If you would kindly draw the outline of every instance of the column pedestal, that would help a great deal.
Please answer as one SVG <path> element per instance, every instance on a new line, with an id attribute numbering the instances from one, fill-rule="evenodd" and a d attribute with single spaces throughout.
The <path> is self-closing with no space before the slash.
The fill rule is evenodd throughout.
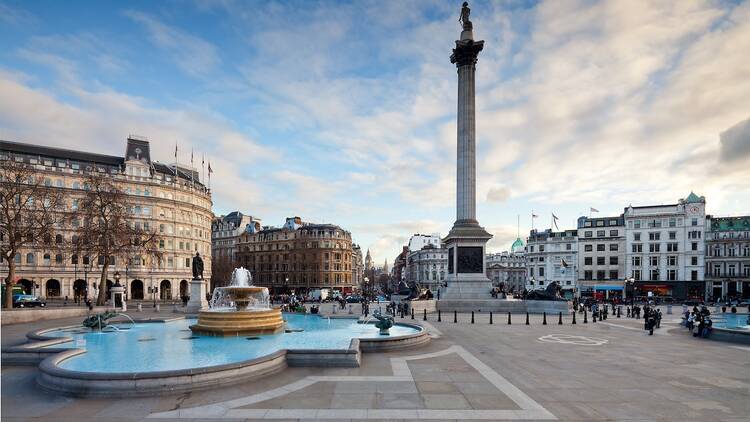
<path id="1" fill-rule="evenodd" d="M 190 297 L 185 312 L 188 313 L 196 313 L 201 310 L 205 310 L 209 308 L 206 298 L 206 280 L 198 279 L 192 279 L 190 282 Z"/>

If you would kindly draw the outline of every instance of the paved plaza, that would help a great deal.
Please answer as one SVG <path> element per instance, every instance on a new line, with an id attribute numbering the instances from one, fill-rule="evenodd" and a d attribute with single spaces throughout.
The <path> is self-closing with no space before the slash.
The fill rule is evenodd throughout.
<path id="1" fill-rule="evenodd" d="M 43 392 L 35 385 L 36 367 L 2 367 L 2 421 L 40 420 L 69 421 L 85 419 L 97 420 L 277 420 L 604 420 L 747 421 L 750 414 L 750 347 L 693 338 L 677 324 L 676 316 L 669 315 L 652 338 L 642 330 L 642 320 L 610 318 L 603 322 L 571 325 L 569 316 L 558 326 L 556 316 L 543 325 L 539 315 L 531 315 L 531 325 L 524 325 L 524 315 L 514 315 L 513 325 L 507 325 L 507 316 L 495 315 L 490 326 L 488 314 L 475 314 L 475 324 L 470 323 L 471 315 L 460 313 L 456 324 L 451 316 L 438 323 L 431 313 L 426 324 L 418 317 L 415 322 L 425 324 L 434 337 L 426 347 L 396 353 L 364 354 L 361 368 L 291 368 L 259 380 L 228 387 L 171 396 L 118 399 L 76 399 Z M 76 323 L 73 319 L 3 327 L 3 347 L 23 341 L 23 334 L 31 329 Z"/>

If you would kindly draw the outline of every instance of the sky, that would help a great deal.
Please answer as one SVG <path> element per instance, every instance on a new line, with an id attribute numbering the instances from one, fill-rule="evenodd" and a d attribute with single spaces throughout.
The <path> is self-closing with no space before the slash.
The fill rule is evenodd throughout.
<path id="1" fill-rule="evenodd" d="M 413 233 L 447 233 L 455 219 L 456 69 L 448 60 L 459 34 L 460 1 L 186 1 L 0 1 L 0 139 L 123 156 L 127 135 L 148 136 L 154 160 L 170 163 L 177 143 L 180 163 L 188 164 L 191 151 L 211 162 L 214 211 L 217 215 L 239 210 L 278 227 L 288 216 L 341 225 L 378 263 L 391 262 Z M 561 229 L 575 228 L 576 218 L 598 208 L 598 216 L 620 215 L 625 206 L 674 203 L 693 191 L 706 197 L 708 214 L 748 215 L 750 206 L 750 1 L 471 1 L 475 38 L 486 41 L 477 66 L 477 218 L 494 236 L 487 248 L 492 252 L 507 250 L 519 231 L 523 239 L 533 223 L 537 229 L 549 228 L 553 212 Z"/>

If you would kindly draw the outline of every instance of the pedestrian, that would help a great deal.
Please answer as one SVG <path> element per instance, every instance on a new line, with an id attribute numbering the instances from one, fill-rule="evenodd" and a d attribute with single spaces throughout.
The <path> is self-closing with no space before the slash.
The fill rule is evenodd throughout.
<path id="1" fill-rule="evenodd" d="M 627 313 L 626 317 L 629 318 L 631 317 L 631 308 L 628 306 L 626 309 Z"/>

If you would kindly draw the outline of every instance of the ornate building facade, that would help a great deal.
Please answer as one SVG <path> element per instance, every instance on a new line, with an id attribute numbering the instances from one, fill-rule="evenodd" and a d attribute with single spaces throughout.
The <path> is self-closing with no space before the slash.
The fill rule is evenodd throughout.
<path id="1" fill-rule="evenodd" d="M 191 257 L 198 251 L 204 259 L 204 276 L 207 280 L 211 274 L 211 239 L 212 203 L 210 190 L 200 183 L 198 171 L 175 164 L 163 164 L 151 159 L 149 142 L 143 138 L 131 136 L 127 139 L 124 156 L 112 156 L 93 153 L 4 141 L 0 141 L 0 159 L 13 160 L 30 165 L 47 186 L 63 190 L 67 199 L 66 212 L 73 213 L 77 210 L 78 198 L 83 197 L 86 177 L 93 172 L 104 175 L 129 195 L 133 204 L 134 224 L 158 232 L 160 238 L 159 247 L 163 254 L 161 262 L 134 256 L 127 259 L 115 259 L 109 270 L 107 284 L 113 283 L 117 272 L 129 299 L 151 299 L 150 291 L 158 291 L 154 299 L 168 300 L 189 294 L 188 281 L 192 278 Z M 61 227 L 53 246 L 27 248 L 15 256 L 17 283 L 23 285 L 26 292 L 46 298 L 79 297 L 94 296 L 94 283 L 99 283 L 100 267 L 98 261 L 76 256 L 71 247 L 72 226 Z M 7 267 L 0 262 L 0 267 L 7 274 Z"/>
<path id="2" fill-rule="evenodd" d="M 519 293 L 523 291 L 526 286 L 527 273 L 526 264 L 525 247 L 523 241 L 518 237 L 511 246 L 510 252 L 505 251 L 500 253 L 488 254 L 486 258 L 487 274 L 488 278 L 496 285 L 500 283 L 504 283 L 515 292 Z"/>
<path id="3" fill-rule="evenodd" d="M 211 287 L 221 286 L 226 285 L 229 281 L 233 270 L 238 264 L 237 254 L 238 248 L 238 243 L 240 235 L 246 231 L 252 232 L 261 230 L 261 220 L 256 217 L 244 214 L 238 211 L 234 211 L 226 215 L 219 216 L 214 218 L 212 224 L 211 240 L 212 248 L 211 253 L 213 266 L 212 270 Z"/>
<path id="4" fill-rule="evenodd" d="M 448 260 L 448 250 L 435 245 L 432 243 L 427 243 L 419 250 L 408 252 L 407 261 L 404 273 L 404 280 L 411 286 L 417 285 L 423 288 L 428 288 L 435 294 L 440 287 L 444 285 L 446 276 Z"/>
<path id="5" fill-rule="evenodd" d="M 353 291 L 354 283 L 351 233 L 334 224 L 314 224 L 303 222 L 300 217 L 287 218 L 283 227 L 263 227 L 260 231 L 243 233 L 239 240 L 238 262 L 251 271 L 255 285 L 267 287 L 277 293 L 294 291 L 298 293 L 320 288 L 338 289 L 346 293 Z"/>
<path id="6" fill-rule="evenodd" d="M 719 217 L 707 216 L 706 249 L 706 298 L 714 300 L 727 299 L 750 299 L 750 216 L 730 217 Z"/>
<path id="7" fill-rule="evenodd" d="M 527 290 L 534 290 L 543 289 L 552 282 L 559 283 L 566 297 L 571 298 L 575 294 L 577 277 L 578 230 L 568 230 L 557 232 L 548 229 L 544 231 L 531 230 L 527 242 L 526 252 L 527 270 Z"/>

